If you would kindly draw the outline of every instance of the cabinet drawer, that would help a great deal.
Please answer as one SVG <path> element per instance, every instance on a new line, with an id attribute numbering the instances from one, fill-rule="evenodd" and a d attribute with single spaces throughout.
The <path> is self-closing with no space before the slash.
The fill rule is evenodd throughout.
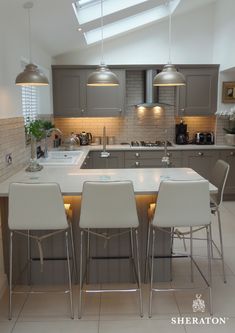
<path id="1" fill-rule="evenodd" d="M 125 168 L 147 168 L 162 167 L 161 158 L 157 158 L 153 159 L 125 159 Z"/>
<path id="2" fill-rule="evenodd" d="M 164 150 L 160 150 L 146 151 L 134 150 L 136 151 L 131 151 L 125 152 L 125 158 L 128 159 L 150 159 L 161 159 L 164 155 Z M 172 151 L 168 150 L 167 153 L 167 155 L 173 158 L 181 158 L 181 152 L 177 151 Z"/>

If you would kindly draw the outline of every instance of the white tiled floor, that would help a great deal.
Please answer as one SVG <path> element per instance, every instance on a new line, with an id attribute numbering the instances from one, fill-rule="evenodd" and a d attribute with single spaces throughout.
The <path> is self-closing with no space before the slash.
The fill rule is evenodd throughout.
<path id="1" fill-rule="evenodd" d="M 121 332 L 128 333 L 154 333 L 158 332 L 191 333 L 209 332 L 218 333 L 235 333 L 235 202 L 225 202 L 221 210 L 225 248 L 225 255 L 227 279 L 227 284 L 223 284 L 220 261 L 213 261 L 213 299 L 214 317 L 226 317 L 226 325 L 171 325 L 171 318 L 179 316 L 196 316 L 192 311 L 192 302 L 195 297 L 195 292 L 158 293 L 153 300 L 153 318 L 149 320 L 147 315 L 148 307 L 148 289 L 146 285 L 143 286 L 144 306 L 144 318 L 139 318 L 138 313 L 138 303 L 136 294 L 93 294 L 86 297 L 82 320 L 77 320 L 78 302 L 77 298 L 78 292 L 78 287 L 74 286 L 75 319 L 71 320 L 69 316 L 69 308 L 68 297 L 64 295 L 18 295 L 14 297 L 13 319 L 8 322 L 7 315 L 8 302 L 6 293 L 0 304 L 0 333 L 71 333 L 75 332 L 90 333 L 117 333 Z M 189 281 L 189 265 L 187 261 L 179 258 L 173 265 L 174 280 L 172 284 L 184 286 L 191 285 Z M 205 251 L 205 242 L 195 242 L 195 253 L 202 255 Z M 207 268 L 205 259 L 197 257 L 203 270 Z M 195 282 L 202 284 L 199 274 L 195 272 Z M 218 239 L 217 227 L 213 229 L 214 239 Z M 182 247 L 180 243 L 176 240 L 175 247 Z M 203 293 L 203 299 L 207 302 L 207 295 Z M 209 316 L 208 311 L 200 316 Z"/>

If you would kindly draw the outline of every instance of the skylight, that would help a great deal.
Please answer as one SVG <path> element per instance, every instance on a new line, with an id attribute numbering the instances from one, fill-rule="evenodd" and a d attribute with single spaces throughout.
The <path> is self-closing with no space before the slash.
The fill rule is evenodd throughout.
<path id="1" fill-rule="evenodd" d="M 166 0 L 118 0 L 103 0 L 103 16 L 104 20 L 103 29 L 103 39 L 110 38 L 145 25 L 159 20 L 169 15 L 169 9 L 171 13 L 173 13 L 181 0 L 170 0 L 168 8 Z M 101 9 L 100 11 L 101 4 L 100 0 L 80 0 L 73 3 L 73 7 L 81 29 L 82 29 L 87 44 L 92 44 L 101 40 L 101 32 L 100 21 Z"/>
<path id="2" fill-rule="evenodd" d="M 97 19 L 100 18 L 101 12 L 100 0 L 80 0 L 73 3 L 73 7 L 78 21 L 80 25 Z M 150 0 L 103 0 L 103 11 L 104 17 L 106 16 L 136 5 L 149 1 Z"/>

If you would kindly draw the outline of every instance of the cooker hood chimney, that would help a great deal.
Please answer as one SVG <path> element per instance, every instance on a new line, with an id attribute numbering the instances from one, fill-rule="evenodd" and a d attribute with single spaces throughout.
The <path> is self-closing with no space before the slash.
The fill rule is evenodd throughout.
<path id="1" fill-rule="evenodd" d="M 153 80 L 156 74 L 157 74 L 157 70 L 150 69 L 145 71 L 145 82 L 144 101 L 135 105 L 138 107 L 152 108 L 157 106 L 162 107 L 166 106 L 170 106 L 170 104 L 164 103 L 159 103 L 158 100 L 158 96 L 159 88 L 153 86 Z"/>

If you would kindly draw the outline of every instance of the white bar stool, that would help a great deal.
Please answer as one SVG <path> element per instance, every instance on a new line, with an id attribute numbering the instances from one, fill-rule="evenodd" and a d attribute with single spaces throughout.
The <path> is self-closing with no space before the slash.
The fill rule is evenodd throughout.
<path id="1" fill-rule="evenodd" d="M 62 195 L 58 184 L 54 183 L 38 183 L 34 184 L 30 183 L 11 183 L 9 190 L 9 213 L 8 224 L 10 231 L 10 258 L 9 281 L 9 319 L 12 319 L 12 294 L 21 293 L 13 290 L 12 281 L 12 277 L 13 237 L 15 233 L 26 237 L 27 240 L 32 239 L 37 242 L 39 250 L 41 265 L 43 264 L 43 258 L 42 241 L 59 233 L 64 233 L 65 235 L 66 254 L 68 273 L 68 289 L 63 292 L 69 294 L 71 317 L 73 320 L 73 303 L 71 277 L 68 237 L 68 231 L 72 228 L 67 219 Z M 30 233 L 32 231 L 46 231 L 42 236 L 36 236 Z M 40 291 L 30 291 L 33 293 L 43 293 Z"/>
<path id="2" fill-rule="evenodd" d="M 191 281 L 193 281 L 193 263 L 198 270 L 206 284 L 205 289 L 209 289 L 209 307 L 211 315 L 212 313 L 211 276 L 211 256 L 210 213 L 210 205 L 209 182 L 205 180 L 199 181 L 185 181 L 170 180 L 161 182 L 158 195 L 156 208 L 152 219 L 150 222 L 150 235 L 152 236 L 151 245 L 151 254 L 149 254 L 149 238 L 148 240 L 146 261 L 151 257 L 150 272 L 150 283 L 149 306 L 149 317 L 152 317 L 152 304 L 153 292 L 187 290 L 185 289 L 196 290 L 203 288 L 172 288 L 168 289 L 154 288 L 153 285 L 154 276 L 153 272 L 155 255 L 155 229 L 159 228 L 160 229 L 170 233 L 177 233 L 176 227 L 190 227 L 190 252 L 187 256 L 190 258 L 191 268 Z M 208 278 L 205 277 L 193 257 L 193 242 L 192 233 L 204 228 L 206 229 L 207 239 L 208 272 Z M 185 255 L 176 255 L 176 258 L 186 256 Z M 193 226 L 197 228 L 197 230 L 193 230 Z"/>
<path id="3" fill-rule="evenodd" d="M 140 316 L 143 316 L 142 296 L 141 287 L 138 236 L 138 230 L 139 223 L 132 181 L 101 181 L 99 182 L 85 182 L 83 186 L 79 226 L 81 230 L 80 234 L 81 238 L 80 249 L 80 280 L 79 303 L 79 310 L 78 315 L 81 319 L 82 311 L 82 297 L 83 293 L 96 292 L 102 293 L 109 292 L 139 292 L 139 298 Z M 87 248 L 91 247 L 89 236 L 89 234 L 105 238 L 107 242 L 113 235 L 109 236 L 101 231 L 93 230 L 96 229 L 122 229 L 116 233 L 115 236 L 128 233 L 130 234 L 131 244 L 131 252 L 130 256 L 125 258 L 131 259 L 134 266 L 134 271 L 136 279 L 137 288 L 121 289 L 106 289 L 90 290 L 85 288 L 83 282 L 87 274 L 87 262 L 86 265 L 86 270 L 83 277 L 83 236 L 85 231 L 88 235 L 88 241 Z M 135 251 L 134 250 L 133 238 L 132 234 L 135 230 Z M 135 266 L 134 254 L 136 251 L 136 257 L 137 267 Z M 90 260 L 89 252 L 85 259 Z M 113 255 L 111 259 L 120 259 L 120 257 L 113 258 Z M 102 259 L 109 259 L 109 257 L 102 257 Z"/>
<path id="4" fill-rule="evenodd" d="M 226 283 L 226 278 L 224 262 L 224 254 L 223 243 L 222 230 L 220 212 L 220 207 L 222 203 L 223 199 L 224 190 L 228 175 L 230 167 L 228 163 L 222 160 L 218 160 L 212 170 L 210 181 L 213 184 L 218 188 L 218 192 L 216 194 L 212 194 L 211 197 L 211 213 L 213 214 L 217 214 L 218 222 L 219 234 L 219 238 L 220 242 L 219 249 L 216 244 L 212 238 L 212 243 L 216 249 L 220 257 L 216 258 L 214 257 L 212 251 L 212 255 L 213 259 L 219 259 L 221 260 L 222 264 L 222 269 L 223 273 L 224 283 Z M 213 246 L 212 249 L 213 251 Z"/>

